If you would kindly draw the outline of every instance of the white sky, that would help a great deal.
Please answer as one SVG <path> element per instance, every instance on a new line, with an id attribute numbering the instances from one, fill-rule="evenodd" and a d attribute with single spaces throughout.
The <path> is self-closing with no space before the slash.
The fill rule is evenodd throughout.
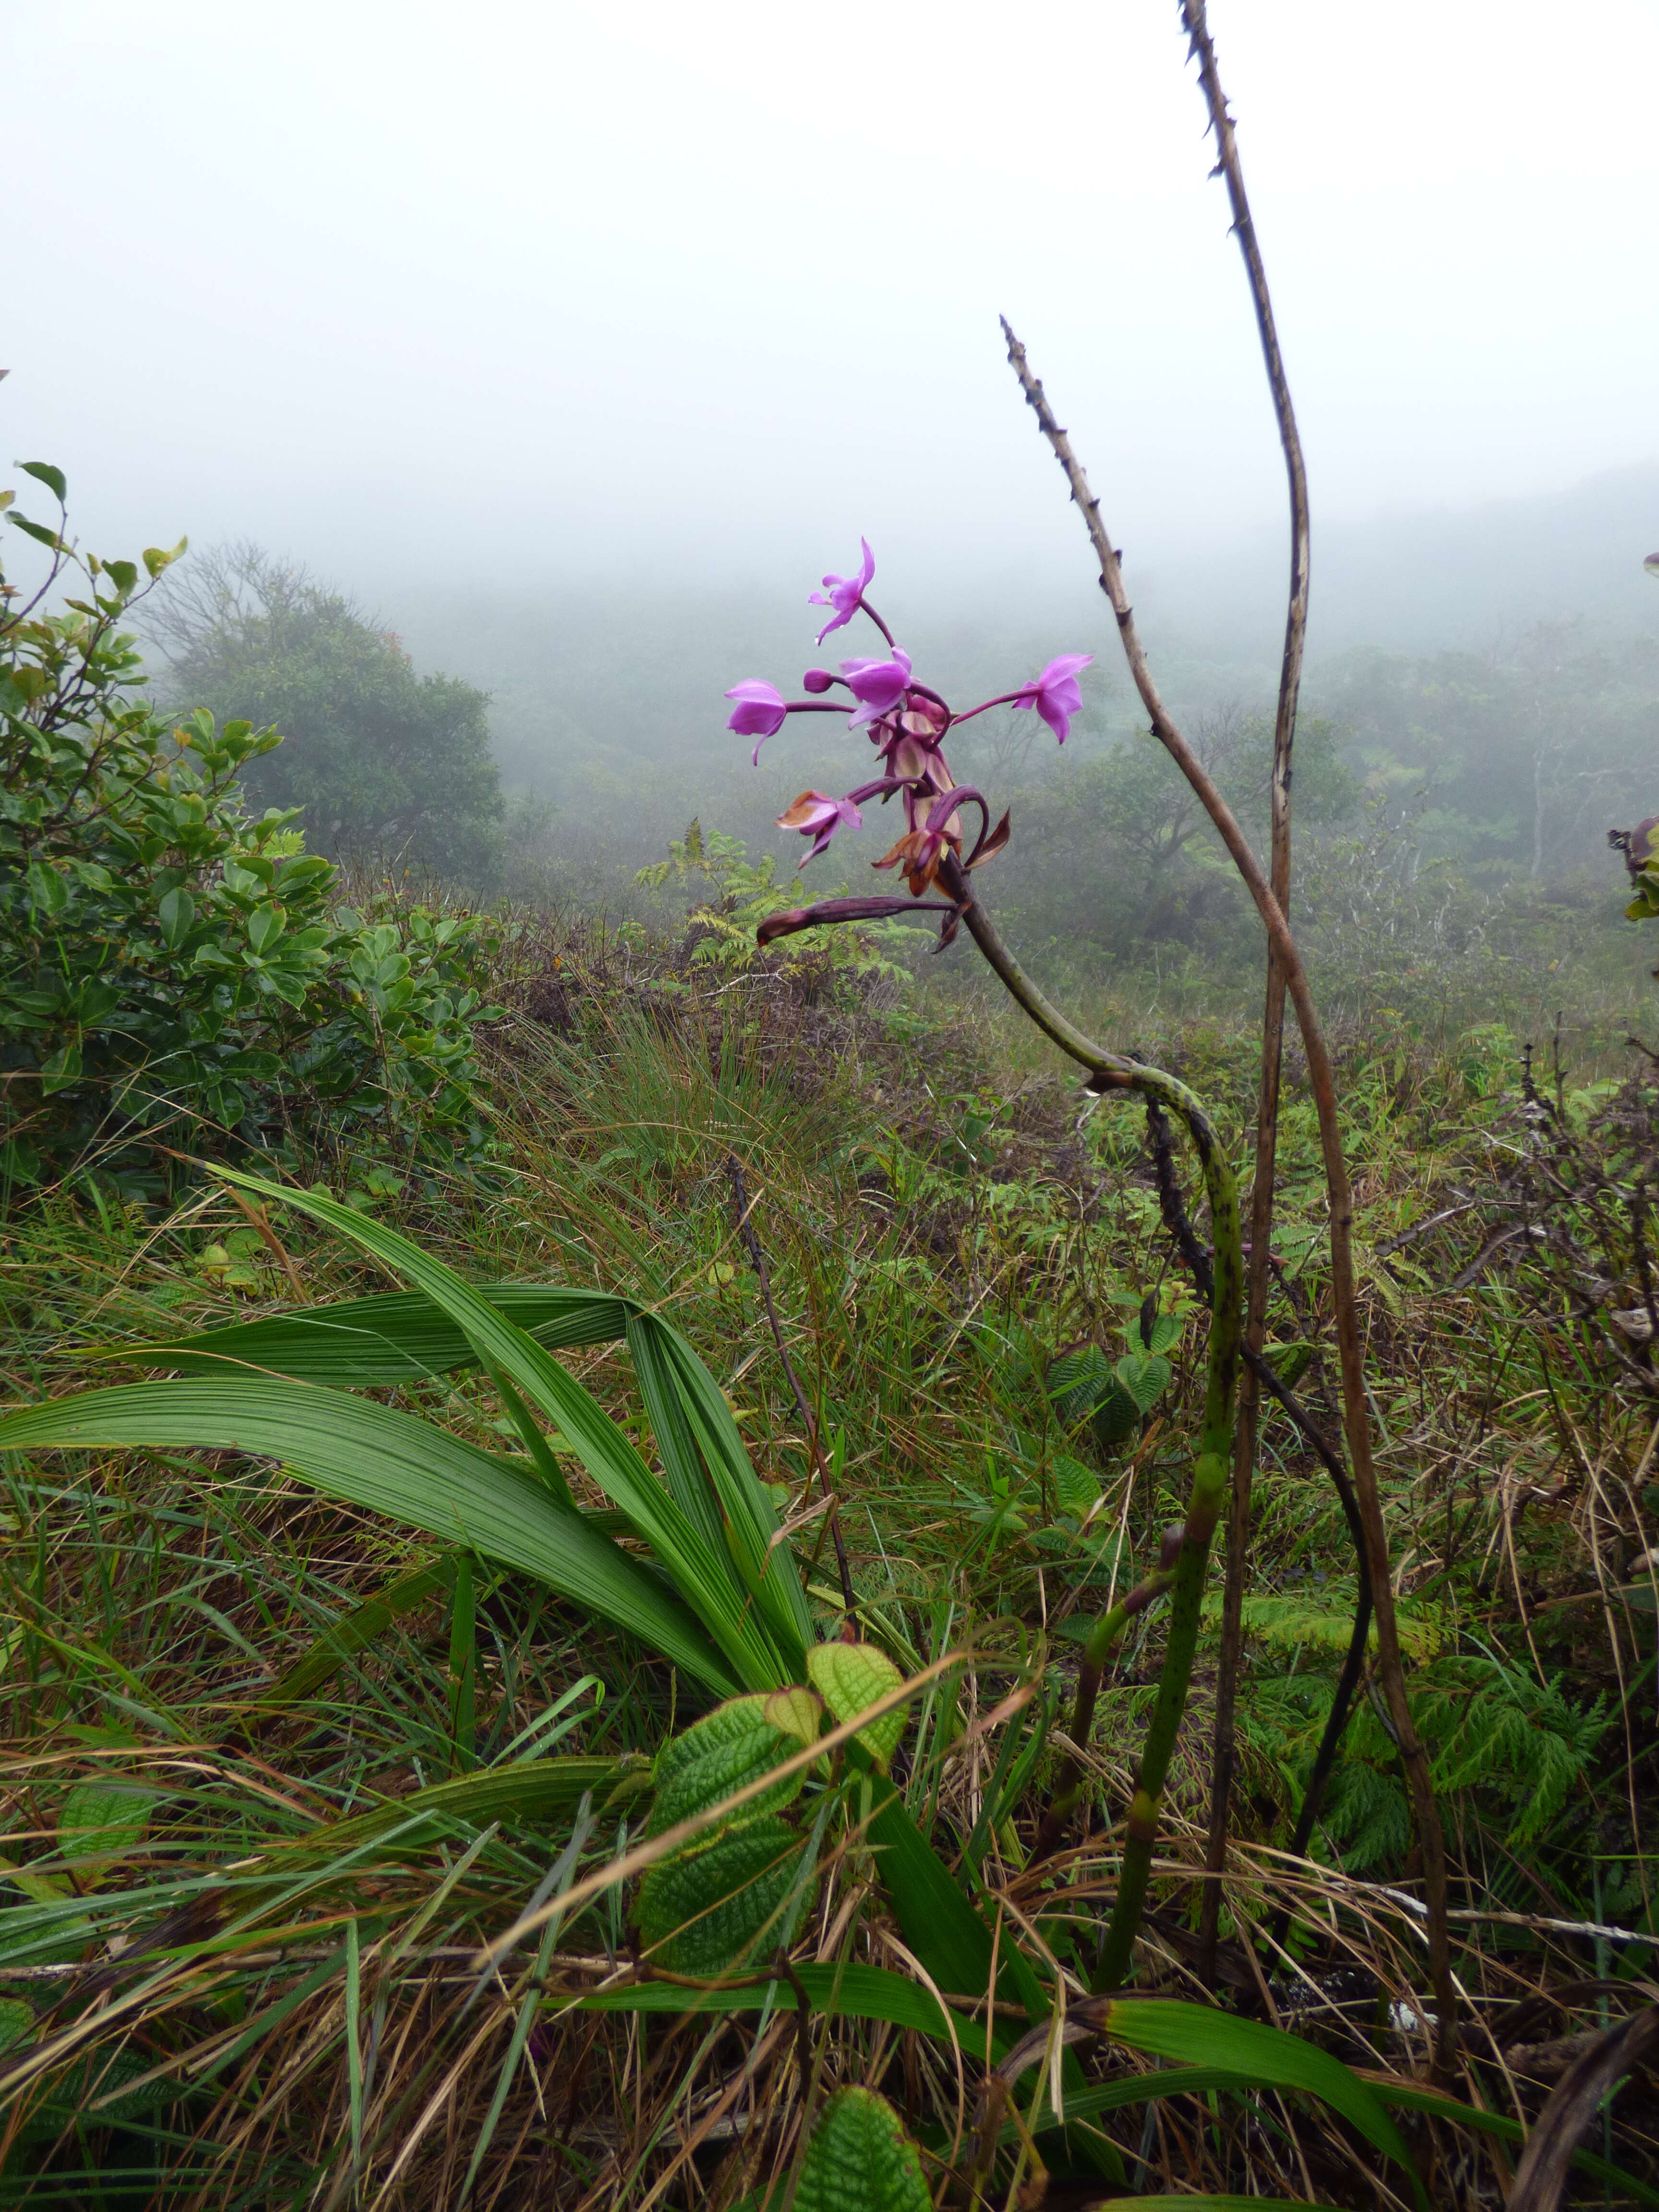
<path id="1" fill-rule="evenodd" d="M 768 0 L 449 5 L 0 0 L 6 267 L 0 323 L 3 454 L 58 459 L 70 473 L 77 526 L 94 550 L 248 533 L 372 594 L 407 578 L 540 581 L 563 571 L 723 584 L 849 563 L 865 532 L 884 564 L 981 575 L 1079 563 L 1075 519 L 1004 362 L 995 317 L 1007 311 L 1081 449 L 1119 541 L 1157 553 L 1224 540 L 1282 514 L 1282 483 L 1245 291 L 1172 1 L 850 0 L 811 9 Z M 1659 67 L 1656 1 L 1212 0 L 1212 18 L 1306 438 L 1317 514 L 1333 519 L 1541 490 L 1659 453 L 1653 98 Z"/>

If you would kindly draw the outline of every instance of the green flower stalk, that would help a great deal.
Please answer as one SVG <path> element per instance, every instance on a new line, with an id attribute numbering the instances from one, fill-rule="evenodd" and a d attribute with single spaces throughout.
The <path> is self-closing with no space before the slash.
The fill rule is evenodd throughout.
<path id="1" fill-rule="evenodd" d="M 1192 1139 L 1207 1188 L 1216 1257 L 1204 1420 L 1186 1517 L 1158 1570 L 1098 1622 L 1085 1651 L 1072 1717 L 1072 1750 L 1038 1838 L 1037 1856 L 1052 1850 L 1082 1790 L 1082 1757 L 1107 1656 L 1131 1618 L 1167 1591 L 1171 1595 L 1169 1644 L 1131 1809 L 1119 1893 L 1103 1944 L 1094 1986 L 1114 1987 L 1127 1972 L 1144 1907 L 1166 1776 L 1187 1702 L 1209 1551 L 1226 1491 L 1242 1329 L 1243 1262 L 1237 1183 L 1200 1100 L 1170 1074 L 1097 1047 L 1054 1007 L 1018 966 L 971 887 L 970 875 L 1007 842 L 1006 816 L 992 829 L 989 805 L 980 793 L 954 782 L 939 744 L 954 719 L 938 694 L 914 683 L 909 659 L 895 649 L 892 661 L 843 664 L 860 708 L 854 724 L 873 720 L 887 775 L 839 803 L 807 793 L 782 823 L 815 837 L 814 855 L 839 826 L 859 826 L 858 804 L 902 792 L 912 830 L 877 867 L 903 862 L 909 896 L 841 896 L 768 918 L 758 943 L 814 927 L 909 913 L 942 913 L 939 948 L 948 946 L 963 924 L 1010 994 L 1040 1030 L 1090 1073 L 1092 1090 L 1132 1091 L 1178 1115 Z M 1036 706 L 1062 741 L 1080 702 L 1076 680 L 1088 657 L 1062 656 L 1011 703 Z M 755 682 L 736 688 L 732 728 L 764 741 L 793 710 L 772 687 Z M 976 806 L 984 825 L 971 851 L 963 852 L 962 812 Z M 803 681 L 817 694 L 836 679 L 814 670 Z M 848 605 L 836 609 L 844 621 L 863 604 L 848 582 Z"/>

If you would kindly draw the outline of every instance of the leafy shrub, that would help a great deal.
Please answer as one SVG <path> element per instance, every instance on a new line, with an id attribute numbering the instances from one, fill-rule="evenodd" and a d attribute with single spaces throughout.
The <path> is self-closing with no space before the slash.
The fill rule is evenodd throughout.
<path id="1" fill-rule="evenodd" d="M 711 892 L 691 908 L 686 921 L 692 966 L 735 973 L 755 967 L 763 957 L 757 950 L 757 932 L 763 922 L 799 904 L 799 885 L 775 881 L 776 857 L 768 854 L 757 864 L 748 861 L 744 841 L 718 831 L 705 835 L 694 817 L 683 838 L 670 841 L 668 859 L 638 870 L 634 881 L 640 889 L 662 890 L 672 879 L 683 885 L 695 874 L 707 878 Z M 834 980 L 902 985 L 908 972 L 900 963 L 910 949 L 908 935 L 897 923 L 874 922 L 835 931 L 805 946 L 793 943 L 773 948 L 770 960 L 778 971 L 799 980 L 811 971 Z"/>
<path id="2" fill-rule="evenodd" d="M 4 1073 L 3 1170 L 8 1182 L 31 1182 L 98 1136 L 116 1142 L 115 1167 L 131 1176 L 137 1155 L 118 1148 L 139 1131 L 198 1146 L 217 1133 L 261 1142 L 301 1121 L 310 1138 L 380 1130 L 401 1146 L 473 1152 L 483 1143 L 473 1099 L 473 1021 L 484 1013 L 471 972 L 483 946 L 478 919 L 416 908 L 402 917 L 334 906 L 339 879 L 330 862 L 306 852 L 291 811 L 248 812 L 239 780 L 282 738 L 239 720 L 218 729 L 205 712 L 171 728 L 142 695 L 143 672 L 133 637 L 121 627 L 142 592 L 137 564 L 76 554 L 62 534 L 13 514 L 10 520 L 52 550 L 50 576 L 27 602 L 0 574 L 0 1068 Z M 65 597 L 61 613 L 42 611 L 46 594 L 66 573 L 83 578 L 88 597 Z M 143 566 L 153 580 L 175 556 L 149 549 Z M 37 463 L 28 471 L 63 498 L 59 472 Z"/>

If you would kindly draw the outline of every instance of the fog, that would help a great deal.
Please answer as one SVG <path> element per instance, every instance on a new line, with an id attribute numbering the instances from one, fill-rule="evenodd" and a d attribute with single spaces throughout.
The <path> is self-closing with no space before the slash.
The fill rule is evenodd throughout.
<path id="1" fill-rule="evenodd" d="M 876 542 L 887 590 L 966 612 L 1088 582 L 1076 520 L 1005 365 L 996 315 L 1009 313 L 1086 459 L 1147 605 L 1237 633 L 1245 660 L 1271 648 L 1284 540 L 1282 481 L 1247 298 L 1173 5 L 1060 0 L 1042 12 L 893 0 L 810 11 L 721 0 L 712 9 L 340 5 L 13 4 L 3 21 L 9 280 L 0 407 L 12 453 L 53 458 L 70 473 L 77 530 L 95 548 L 246 535 L 311 563 L 420 632 L 434 605 L 562 590 L 795 605 L 816 572 Z M 1504 9 L 1218 0 L 1212 15 L 1302 416 L 1318 523 L 1338 557 L 1316 574 L 1332 638 L 1376 599 L 1379 623 L 1449 618 L 1433 548 L 1486 501 L 1537 502 L 1620 518 L 1589 525 L 1578 605 L 1617 617 L 1658 532 L 1659 374 L 1650 88 L 1659 73 L 1659 10 L 1628 0 L 1581 16 L 1531 0 Z M 1503 619 L 1526 591 L 1486 588 L 1471 553 L 1469 621 Z M 1540 599 L 1565 588 L 1560 547 L 1530 550 Z M 1500 568 L 1522 550 L 1515 507 L 1487 532 Z"/>

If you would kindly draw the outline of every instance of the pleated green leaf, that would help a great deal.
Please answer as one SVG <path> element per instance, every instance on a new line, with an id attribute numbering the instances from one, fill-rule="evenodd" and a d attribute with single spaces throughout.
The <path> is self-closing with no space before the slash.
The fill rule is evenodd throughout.
<path id="1" fill-rule="evenodd" d="M 638 1368 L 638 1345 L 650 1338 L 659 1346 L 719 1500 L 726 1540 L 795 1679 L 800 1676 L 805 1652 L 814 1641 L 813 1622 L 788 1545 L 780 1540 L 780 1525 L 771 1497 L 758 1480 L 724 1392 L 682 1335 L 655 1315 L 641 1314 L 629 1323 L 629 1339 Z"/>
<path id="2" fill-rule="evenodd" d="M 220 1169 L 225 1179 L 272 1202 L 289 1205 L 328 1225 L 411 1282 L 464 1331 L 480 1357 L 502 1370 L 544 1416 L 552 1420 L 595 1482 L 621 1507 L 720 1648 L 745 1688 L 781 1687 L 792 1678 L 726 1553 L 710 1545 L 598 1403 L 555 1358 L 447 1266 L 386 1225 L 324 1197 Z"/>
<path id="3" fill-rule="evenodd" d="M 632 1310 L 628 1313 L 625 1333 L 637 1380 L 672 1495 L 712 1552 L 728 1549 L 719 1506 L 696 1447 L 696 1441 L 678 1392 L 660 1328 L 650 1326 L 652 1318 Z"/>
<path id="4" fill-rule="evenodd" d="M 283 1851 L 347 1849 L 409 1823 L 452 1820 L 478 1829 L 495 1821 L 541 1826 L 576 1808 L 589 1792 L 601 1807 L 619 1795 L 648 1789 L 648 1771 L 641 1759 L 574 1755 L 532 1760 L 471 1774 L 426 1788 L 325 1826 L 276 1848 Z"/>
<path id="5" fill-rule="evenodd" d="M 480 1364 L 465 1331 L 421 1292 L 392 1292 L 313 1306 L 178 1338 L 104 1348 L 96 1357 L 203 1375 L 222 1374 L 228 1364 L 342 1388 L 398 1387 Z M 614 1341 L 623 1337 L 629 1304 L 607 1294 L 563 1286 L 493 1284 L 477 1286 L 477 1295 L 550 1351 Z"/>
<path id="6" fill-rule="evenodd" d="M 219 1379 L 167 1381 L 89 1392 L 16 1410 L 0 1419 L 0 1450 L 129 1447 L 238 1450 L 276 1460 L 327 1494 L 425 1530 L 447 1546 L 471 1549 L 543 1580 L 560 1595 L 636 1635 L 724 1696 L 742 1687 L 693 1614 L 612 1540 L 556 1502 L 540 1481 L 414 1416 L 336 1391 L 279 1379 L 243 1375 Z"/>

